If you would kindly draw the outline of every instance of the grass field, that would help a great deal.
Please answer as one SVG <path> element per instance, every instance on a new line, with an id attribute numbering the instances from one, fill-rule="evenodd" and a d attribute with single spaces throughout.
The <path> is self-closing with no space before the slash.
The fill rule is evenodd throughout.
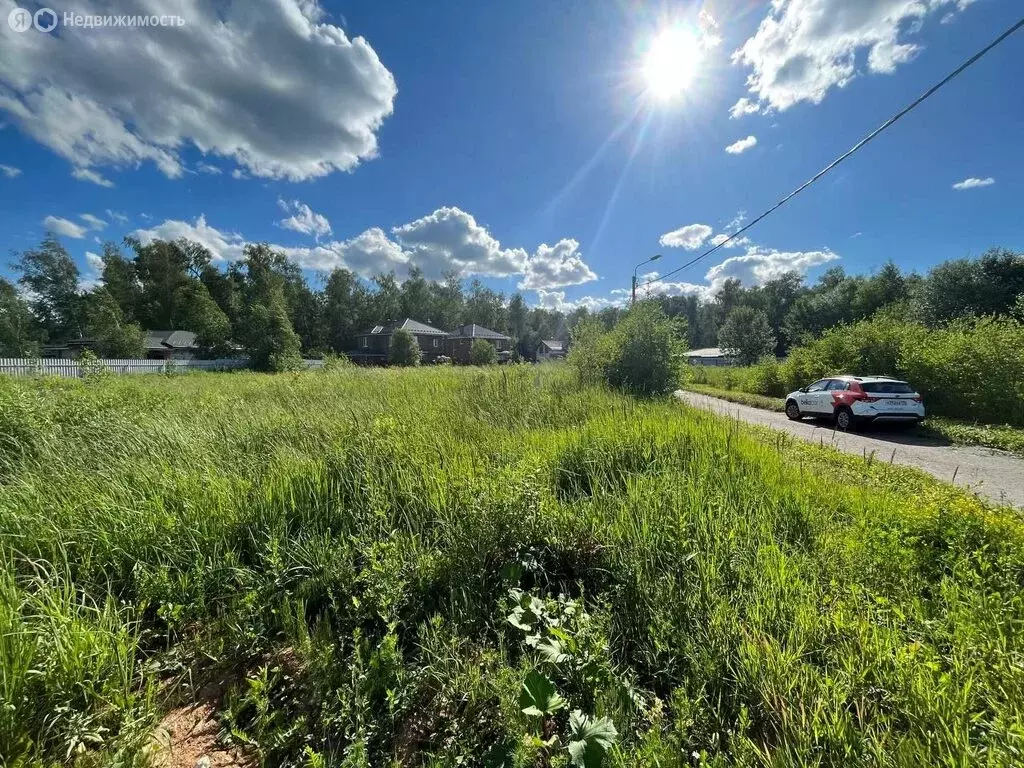
<path id="1" fill-rule="evenodd" d="M 245 761 L 271 766 L 850 765 L 1014 765 L 1024 753 L 1024 529 L 1018 517 L 909 470 L 842 456 L 663 400 L 643 402 L 573 383 L 566 370 L 541 366 L 498 369 L 350 370 L 271 376 L 241 373 L 64 381 L 0 379 L 0 765 L 188 765 L 167 752 L 169 713 L 201 700 L 216 710 L 219 749 L 237 748 Z"/>

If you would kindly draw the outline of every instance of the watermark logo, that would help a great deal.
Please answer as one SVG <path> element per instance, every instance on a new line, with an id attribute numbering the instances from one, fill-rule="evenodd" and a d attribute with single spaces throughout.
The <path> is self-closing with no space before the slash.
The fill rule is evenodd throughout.
<path id="1" fill-rule="evenodd" d="M 49 8 L 39 8 L 34 15 L 34 24 L 37 30 L 41 32 L 48 33 L 52 31 L 57 27 L 58 19 L 56 12 Z"/>
<path id="2" fill-rule="evenodd" d="M 11 29 L 17 32 L 25 32 L 33 27 L 41 32 L 47 33 L 52 31 L 57 27 L 59 19 L 57 13 L 49 8 L 41 8 L 34 13 L 24 8 L 16 7 L 8 14 L 8 24 Z"/>
<path id="3" fill-rule="evenodd" d="M 33 18 L 31 12 L 23 8 L 15 7 L 10 12 L 8 16 L 8 24 L 10 28 L 16 32 L 24 32 L 31 28 L 33 24 Z"/>
<path id="4" fill-rule="evenodd" d="M 64 13 L 61 18 L 53 9 L 43 7 L 34 13 L 16 6 L 8 15 L 8 24 L 15 32 L 25 32 L 33 27 L 42 33 L 51 33 L 61 22 L 65 27 L 94 28 L 122 27 L 127 28 L 164 27 L 183 27 L 186 23 L 185 18 L 175 15 L 108 15 Z"/>

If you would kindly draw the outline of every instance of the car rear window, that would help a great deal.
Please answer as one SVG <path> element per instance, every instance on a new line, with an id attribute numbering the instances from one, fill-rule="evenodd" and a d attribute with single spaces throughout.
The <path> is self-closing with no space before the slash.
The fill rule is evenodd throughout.
<path id="1" fill-rule="evenodd" d="M 915 392 L 906 382 L 866 382 L 861 384 L 863 390 L 867 393 L 894 394 L 909 394 Z"/>

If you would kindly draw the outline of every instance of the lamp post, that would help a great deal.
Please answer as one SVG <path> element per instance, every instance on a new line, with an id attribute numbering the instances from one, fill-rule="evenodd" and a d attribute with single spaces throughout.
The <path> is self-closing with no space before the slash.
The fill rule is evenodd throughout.
<path id="1" fill-rule="evenodd" d="M 632 278 L 632 285 L 631 304 L 635 304 L 637 284 L 637 270 L 642 266 L 648 263 L 656 261 L 662 257 L 662 254 L 657 254 L 653 256 L 635 266 Z"/>

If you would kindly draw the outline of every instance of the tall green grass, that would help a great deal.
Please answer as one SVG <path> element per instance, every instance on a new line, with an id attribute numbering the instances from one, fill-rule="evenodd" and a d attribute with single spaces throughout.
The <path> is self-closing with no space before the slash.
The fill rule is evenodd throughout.
<path id="1" fill-rule="evenodd" d="M 195 696 L 205 681 L 220 680 L 230 690 L 220 703 L 225 739 L 246 746 L 266 765 L 561 765 L 570 757 L 564 742 L 540 746 L 552 734 L 568 734 L 570 710 L 611 721 L 619 735 L 604 765 L 1013 765 L 1024 747 L 1024 530 L 1017 516 L 901 468 L 847 458 L 779 437 L 765 438 L 731 421 L 664 401 L 642 401 L 574 382 L 563 369 L 510 369 L 350 370 L 282 375 L 220 374 L 65 381 L 0 381 L 0 764 L 143 765 L 152 753 L 152 732 L 163 708 Z M 562 626 L 566 660 L 545 659 L 506 618 L 515 607 L 514 589 L 578 612 Z M 569 705 L 541 721 L 523 711 L 520 691 L 534 669 L 543 671 Z"/>

